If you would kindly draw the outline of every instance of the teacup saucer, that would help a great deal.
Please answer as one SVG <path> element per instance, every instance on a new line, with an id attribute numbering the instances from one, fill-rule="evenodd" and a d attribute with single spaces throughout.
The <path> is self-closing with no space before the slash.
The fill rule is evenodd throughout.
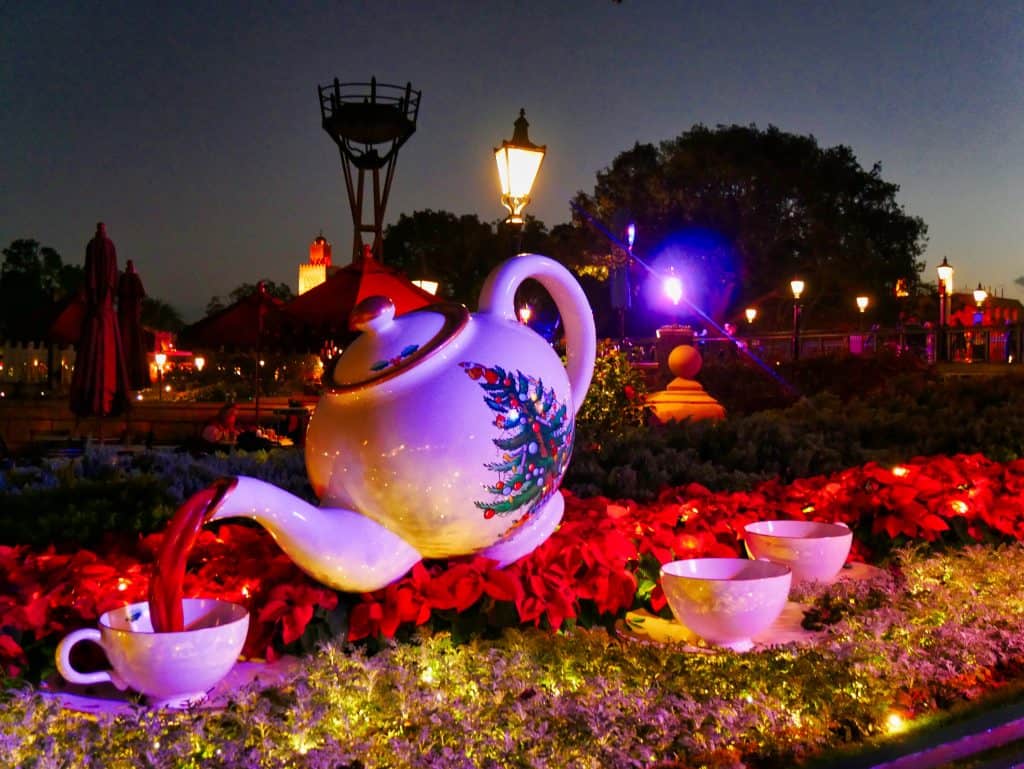
<path id="1" fill-rule="evenodd" d="M 689 629 L 673 618 L 660 617 L 642 609 L 626 612 L 624 620 L 617 624 L 617 628 L 624 637 L 632 640 L 674 646 L 680 651 L 692 653 L 717 653 L 723 649 L 707 643 Z M 753 650 L 790 642 L 809 643 L 821 637 L 822 633 L 806 630 L 801 625 L 807 605 L 788 601 L 777 619 L 767 629 L 751 638 Z"/>
<path id="2" fill-rule="evenodd" d="M 225 707 L 233 695 L 251 686 L 273 686 L 289 678 L 302 664 L 297 657 L 285 656 L 272 663 L 247 661 L 236 663 L 228 674 L 208 692 L 199 692 L 161 701 L 148 700 L 130 691 L 120 691 L 109 683 L 86 686 L 67 683 L 61 676 L 57 675 L 44 683 L 40 693 L 46 698 L 57 702 L 63 709 L 84 714 L 104 714 L 111 715 L 128 714 L 142 707 L 153 709 L 184 709 L 192 707 L 204 709 L 219 709 Z"/>

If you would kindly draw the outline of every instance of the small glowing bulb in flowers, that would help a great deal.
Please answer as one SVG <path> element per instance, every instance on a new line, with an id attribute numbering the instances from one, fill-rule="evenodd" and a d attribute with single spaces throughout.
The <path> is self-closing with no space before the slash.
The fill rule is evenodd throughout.
<path id="1" fill-rule="evenodd" d="M 891 711 L 887 716 L 885 722 L 886 730 L 888 734 L 898 734 L 904 732 L 907 728 L 907 723 L 904 717 L 899 713 L 895 711 Z"/>

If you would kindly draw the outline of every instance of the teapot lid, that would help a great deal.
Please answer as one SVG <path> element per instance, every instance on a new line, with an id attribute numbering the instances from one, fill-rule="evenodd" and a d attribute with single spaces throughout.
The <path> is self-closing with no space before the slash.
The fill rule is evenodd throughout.
<path id="1" fill-rule="evenodd" d="M 463 305 L 449 303 L 434 304 L 395 318 L 395 304 L 388 297 L 371 296 L 360 302 L 353 310 L 350 321 L 351 327 L 362 332 L 336 361 L 332 372 L 325 379 L 331 392 L 335 393 L 359 390 L 392 378 L 410 369 L 445 346 L 468 322 L 469 312 Z"/>

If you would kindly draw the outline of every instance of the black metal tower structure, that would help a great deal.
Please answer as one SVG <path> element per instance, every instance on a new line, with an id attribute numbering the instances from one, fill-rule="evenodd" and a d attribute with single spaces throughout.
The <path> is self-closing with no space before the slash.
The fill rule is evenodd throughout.
<path id="1" fill-rule="evenodd" d="M 379 261 L 382 255 L 382 223 L 399 149 L 415 131 L 421 92 L 412 90 L 410 82 L 404 87 L 377 83 L 375 77 L 368 83 L 340 83 L 336 77 L 331 84 L 318 87 L 323 127 L 339 148 L 353 222 L 353 263 L 362 259 L 364 233 L 373 233 L 372 253 Z M 363 214 L 366 173 L 371 173 L 373 216 L 372 224 L 364 220 Z"/>

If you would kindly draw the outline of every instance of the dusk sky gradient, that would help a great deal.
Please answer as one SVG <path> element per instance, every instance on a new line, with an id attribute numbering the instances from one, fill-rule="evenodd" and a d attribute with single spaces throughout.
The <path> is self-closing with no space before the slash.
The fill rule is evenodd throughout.
<path id="1" fill-rule="evenodd" d="M 321 127 L 316 87 L 333 79 L 406 84 L 423 92 L 417 131 L 400 153 L 386 221 L 425 207 L 479 215 L 486 222 L 502 217 L 492 152 L 524 106 L 533 140 L 549 147 L 528 211 L 550 226 L 570 220 L 569 201 L 578 190 L 592 191 L 596 173 L 637 141 L 658 143 L 695 125 L 748 124 L 815 136 L 822 146 L 850 145 L 865 169 L 880 161 L 884 179 L 900 185 L 899 202 L 929 225 L 926 281 L 944 254 L 955 267 L 958 290 L 982 283 L 1021 299 L 1024 291 L 1014 280 L 1024 274 L 1024 1 L 905 2 L 687 2 L 584 0 L 497 2 L 375 2 L 59 3 L 40 0 L 0 4 L 0 248 L 17 238 L 32 238 L 58 250 L 67 262 L 81 263 L 96 222 L 103 219 L 123 261 L 133 258 L 149 293 L 177 307 L 189 322 L 198 318 L 210 297 L 263 277 L 295 285 L 298 264 L 321 228 L 334 247 L 336 264 L 348 262 L 352 228 L 337 149 Z"/>

